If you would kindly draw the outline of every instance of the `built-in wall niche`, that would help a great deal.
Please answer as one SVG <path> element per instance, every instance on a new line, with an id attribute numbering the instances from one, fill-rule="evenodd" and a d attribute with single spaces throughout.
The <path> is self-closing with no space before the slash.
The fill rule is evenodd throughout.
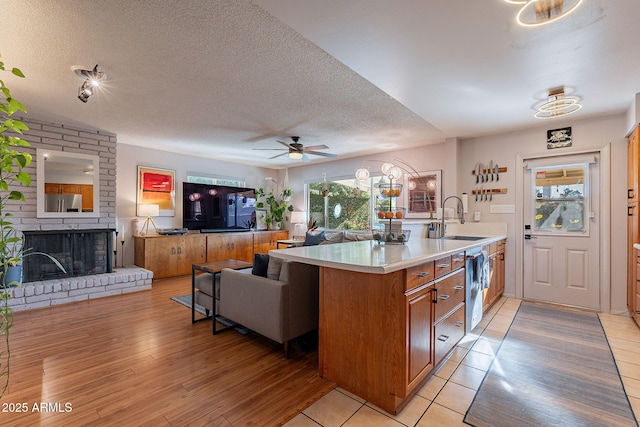
<path id="1" fill-rule="evenodd" d="M 99 157 L 94 155 L 37 149 L 36 167 L 37 171 L 37 218 L 45 218 L 99 217 Z"/>

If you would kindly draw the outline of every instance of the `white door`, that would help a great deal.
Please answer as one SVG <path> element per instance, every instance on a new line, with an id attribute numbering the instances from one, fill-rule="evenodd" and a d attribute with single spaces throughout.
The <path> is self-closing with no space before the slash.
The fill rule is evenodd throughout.
<path id="1" fill-rule="evenodd" d="M 525 161 L 523 187 L 525 236 L 524 245 L 524 286 L 523 295 L 525 299 L 537 300 L 600 310 L 599 249 L 600 245 L 599 208 L 599 192 L 600 172 L 598 163 L 599 153 L 567 156 L 541 158 Z"/>

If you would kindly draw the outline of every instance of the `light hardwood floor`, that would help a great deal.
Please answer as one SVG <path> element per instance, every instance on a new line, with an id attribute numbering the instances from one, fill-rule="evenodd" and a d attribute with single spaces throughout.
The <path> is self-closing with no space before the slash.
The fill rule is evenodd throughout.
<path id="1" fill-rule="evenodd" d="M 156 426 L 213 425 L 217 426 L 278 425 L 287 421 L 334 388 L 334 384 L 319 377 L 317 373 L 317 350 L 304 351 L 301 345 L 293 345 L 291 359 L 286 359 L 281 345 L 255 334 L 242 335 L 232 330 L 212 337 L 210 320 L 191 325 L 189 309 L 173 301 L 169 297 L 190 293 L 190 275 L 178 278 L 154 280 L 153 290 L 17 313 L 11 333 L 11 373 L 9 390 L 0 401 L 0 426 L 71 425 L 151 425 Z M 35 411 L 42 403 L 49 404 L 46 411 Z"/>
<path id="2" fill-rule="evenodd" d="M 299 346 L 293 346 L 291 360 L 284 359 L 282 346 L 256 334 L 242 335 L 232 330 L 212 337 L 210 321 L 191 324 L 189 310 L 168 298 L 190 292 L 190 276 L 155 281 L 151 291 L 94 300 L 16 314 L 12 336 L 12 373 L 9 392 L 0 400 L 0 426 L 76 426 L 80 425 L 221 426 L 276 426 L 288 421 L 290 426 L 367 426 L 377 425 L 418 426 L 463 425 L 462 418 L 516 312 L 519 300 L 503 299 L 492 308 L 474 333 L 468 335 L 412 401 L 398 416 L 393 417 L 317 376 L 317 351 L 304 352 Z M 600 318 L 613 351 L 630 402 L 635 412 L 640 414 L 640 330 L 629 317 L 601 314 Z M 50 409 L 65 409 L 65 403 L 71 403 L 71 412 L 35 412 L 33 404 L 50 403 Z M 27 412 L 14 411 L 25 404 Z"/>

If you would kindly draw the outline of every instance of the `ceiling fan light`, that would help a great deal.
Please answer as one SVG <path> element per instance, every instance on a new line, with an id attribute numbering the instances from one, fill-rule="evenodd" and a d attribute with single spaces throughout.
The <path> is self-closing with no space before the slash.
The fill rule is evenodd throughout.
<path id="1" fill-rule="evenodd" d="M 289 158 L 295 160 L 299 160 L 303 158 L 303 154 L 301 152 L 295 151 L 293 151 L 288 153 Z"/>

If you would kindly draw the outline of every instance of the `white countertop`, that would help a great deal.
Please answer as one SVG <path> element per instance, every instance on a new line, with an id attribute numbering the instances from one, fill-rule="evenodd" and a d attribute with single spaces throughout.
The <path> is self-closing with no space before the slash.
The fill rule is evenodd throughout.
<path id="1" fill-rule="evenodd" d="M 463 240 L 433 239 L 411 239 L 404 244 L 388 244 L 371 241 L 352 242 L 291 248 L 269 251 L 270 255 L 282 259 L 326 267 L 369 273 L 384 274 L 403 269 L 455 253 L 494 242 L 506 238 L 506 233 L 473 241 Z"/>
<path id="2" fill-rule="evenodd" d="M 637 243 L 633 244 L 633 247 L 636 249 L 640 250 L 640 243 Z"/>

